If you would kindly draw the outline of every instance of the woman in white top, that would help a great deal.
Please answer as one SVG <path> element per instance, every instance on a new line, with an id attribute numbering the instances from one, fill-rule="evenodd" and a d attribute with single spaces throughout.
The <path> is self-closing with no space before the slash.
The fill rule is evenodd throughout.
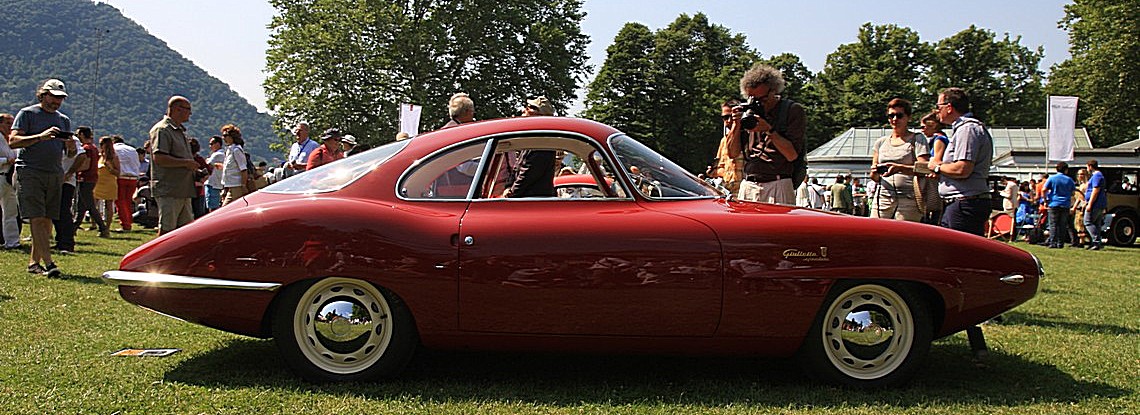
<path id="1" fill-rule="evenodd" d="M 206 206 L 208 212 L 220 208 L 221 204 L 221 195 L 223 191 L 222 180 L 222 174 L 225 161 L 225 145 L 221 136 L 212 136 L 209 141 L 209 147 L 211 152 L 207 162 L 211 167 L 211 174 L 207 179 L 205 184 L 206 198 Z"/>
<path id="2" fill-rule="evenodd" d="M 222 171 L 223 200 L 222 205 L 227 205 L 233 201 L 241 198 L 249 193 L 247 185 L 249 181 L 246 156 L 243 146 L 244 142 L 239 128 L 232 124 L 227 124 L 221 128 L 221 134 L 226 145 L 225 154 Z"/>
<path id="3" fill-rule="evenodd" d="M 871 178 L 876 184 L 874 194 L 868 195 L 871 199 L 871 217 L 904 220 L 916 222 L 922 220 L 924 214 L 920 209 L 915 194 L 917 183 L 915 179 L 914 166 L 916 162 L 927 163 L 930 157 L 927 141 L 923 134 L 910 132 L 907 127 L 912 115 L 912 104 L 905 99 L 895 98 L 887 104 L 887 117 L 892 129 L 892 133 L 877 140 L 872 148 L 873 152 Z"/>
<path id="4" fill-rule="evenodd" d="M 13 249 L 20 246 L 20 226 L 18 217 L 17 196 L 13 182 L 14 171 L 13 167 L 17 156 L 15 151 L 11 149 L 6 139 L 10 134 L 14 119 L 13 115 L 6 113 L 0 115 L 0 158 L 0 210 L 2 214 L 0 221 L 5 249 Z"/>

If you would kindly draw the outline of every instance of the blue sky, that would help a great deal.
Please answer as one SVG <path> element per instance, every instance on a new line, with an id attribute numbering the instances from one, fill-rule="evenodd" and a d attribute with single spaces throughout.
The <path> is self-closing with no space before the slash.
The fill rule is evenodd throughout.
<path id="1" fill-rule="evenodd" d="M 901 25 L 918 31 L 923 41 L 934 42 L 974 25 L 998 33 L 1022 37 L 1022 46 L 1045 48 L 1042 70 L 1069 57 L 1066 33 L 1057 28 L 1057 23 L 1064 15 L 1063 6 L 1070 2 L 1055 0 L 962 1 L 953 2 L 816 1 L 812 0 L 773 2 L 759 1 L 715 2 L 665 0 L 634 0 L 616 1 L 586 0 L 584 7 L 588 14 L 582 25 L 583 31 L 592 38 L 588 53 L 596 71 L 604 61 L 606 48 L 626 22 L 639 22 L 655 30 L 666 26 L 681 14 L 705 13 L 713 23 L 728 27 L 732 32 L 745 34 L 749 44 L 766 56 L 787 52 L 795 53 L 814 73 L 822 69 L 827 55 L 842 44 L 854 42 L 862 23 Z M 266 27 L 275 11 L 265 0 L 192 0 L 170 1 L 138 0 L 108 0 L 101 2 L 111 4 L 211 74 L 225 82 L 259 109 L 265 110 L 265 97 L 260 85 L 265 78 L 265 53 L 269 32 Z"/>

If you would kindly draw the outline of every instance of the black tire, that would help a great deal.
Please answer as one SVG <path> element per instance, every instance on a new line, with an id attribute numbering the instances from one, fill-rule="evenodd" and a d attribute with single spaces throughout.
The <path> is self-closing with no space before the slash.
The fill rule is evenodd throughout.
<path id="1" fill-rule="evenodd" d="M 929 350 L 933 335 L 932 317 L 928 305 L 918 293 L 903 283 L 885 282 L 844 282 L 833 288 L 826 299 L 800 349 L 798 359 L 809 375 L 820 381 L 847 387 L 866 388 L 895 386 L 910 379 L 922 365 Z"/>
<path id="2" fill-rule="evenodd" d="M 1130 212 L 1120 212 L 1114 215 L 1114 216 L 1107 235 L 1109 244 L 1116 246 L 1130 246 L 1135 242 L 1137 229 L 1137 218 L 1135 214 Z"/>
<path id="3" fill-rule="evenodd" d="M 271 328 L 274 339 L 288 366 L 303 378 L 311 382 L 360 381 L 390 378 L 400 373 L 411 358 L 418 344 L 418 338 L 413 319 L 404 302 L 389 291 L 360 280 L 344 278 L 326 278 L 311 282 L 296 284 L 285 288 L 281 293 L 274 311 Z"/>

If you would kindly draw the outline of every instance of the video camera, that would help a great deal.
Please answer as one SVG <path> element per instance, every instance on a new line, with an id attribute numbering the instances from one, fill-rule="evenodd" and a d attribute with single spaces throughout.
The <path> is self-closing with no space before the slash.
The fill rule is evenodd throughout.
<path id="1" fill-rule="evenodd" d="M 758 124 L 758 119 L 765 116 L 765 110 L 763 104 L 762 99 L 757 97 L 749 97 L 748 101 L 734 107 L 734 111 L 739 109 L 744 111 L 741 118 L 741 127 L 746 130 L 753 130 Z"/>
<path id="2" fill-rule="evenodd" d="M 73 137 L 74 136 L 74 132 L 66 131 L 59 131 L 55 133 L 54 138 L 59 139 L 68 139 Z"/>

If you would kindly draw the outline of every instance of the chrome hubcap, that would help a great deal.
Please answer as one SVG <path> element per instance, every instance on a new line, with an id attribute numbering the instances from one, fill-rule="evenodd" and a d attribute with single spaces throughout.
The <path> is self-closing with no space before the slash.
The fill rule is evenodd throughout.
<path id="1" fill-rule="evenodd" d="M 317 282 L 304 293 L 294 315 L 294 331 L 298 345 L 308 360 L 325 371 L 341 374 L 350 374 L 368 368 L 383 355 L 392 337 L 390 307 L 381 293 L 372 285 L 362 281 L 342 278 L 329 278 Z"/>
<path id="2" fill-rule="evenodd" d="M 846 290 L 833 302 L 827 312 L 821 335 L 828 358 L 837 369 L 847 375 L 859 379 L 875 379 L 893 372 L 905 359 L 911 348 L 914 336 L 914 321 L 909 308 L 898 294 L 888 288 L 876 285 L 862 285 Z"/>

